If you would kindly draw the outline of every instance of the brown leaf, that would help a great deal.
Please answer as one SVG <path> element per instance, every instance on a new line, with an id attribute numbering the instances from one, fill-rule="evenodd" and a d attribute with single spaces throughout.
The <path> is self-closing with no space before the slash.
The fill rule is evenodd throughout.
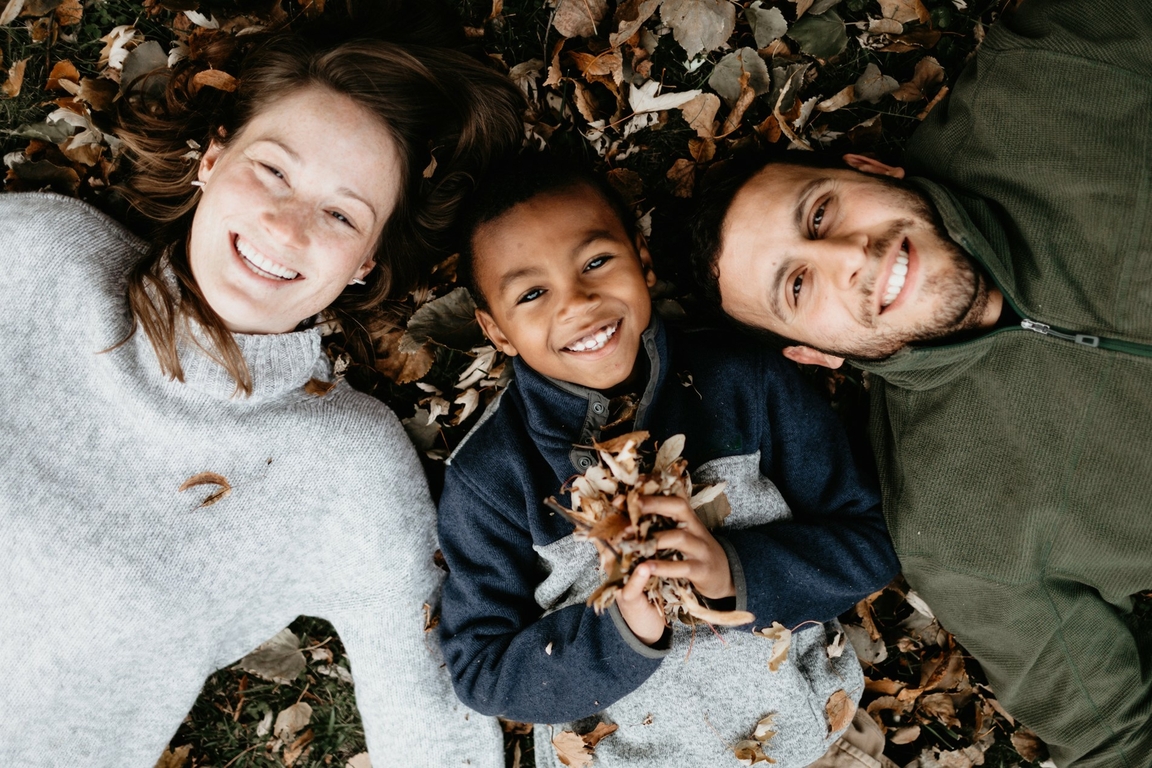
<path id="1" fill-rule="evenodd" d="M 721 128 L 721 135 L 726 136 L 734 131 L 739 127 L 745 113 L 756 97 L 756 91 L 749 85 L 750 75 L 747 71 L 742 71 L 739 82 L 740 88 L 740 95 L 730 111 Z"/>
<path id="2" fill-rule="evenodd" d="M 663 0 L 626 0 L 619 4 L 615 17 L 618 23 L 617 31 L 609 35 L 609 43 L 613 48 L 617 48 L 632 37 L 652 15 Z"/>
<path id="3" fill-rule="evenodd" d="M 691 160 L 681 158 L 676 160 L 671 168 L 667 171 L 666 176 L 673 184 L 673 195 L 682 198 L 691 198 L 694 190 L 696 164 Z"/>
<path id="4" fill-rule="evenodd" d="M 1045 758 L 1047 754 L 1046 746 L 1035 733 L 1025 727 L 1019 727 L 1011 736 L 1011 743 L 1018 754 L 1026 760 L 1035 762 Z"/>
<path id="5" fill-rule="evenodd" d="M 25 58 L 14 62 L 9 69 L 7 80 L 0 87 L 0 93 L 2 98 L 14 98 L 20 94 L 26 66 L 29 59 Z"/>
<path id="6" fill-rule="evenodd" d="M 615 724 L 611 724 L 599 722 L 591 732 L 582 737 L 589 748 L 594 749 L 601 740 L 615 732 L 619 727 Z"/>
<path id="7" fill-rule="evenodd" d="M 83 14 L 83 7 L 78 0 L 65 0 L 55 9 L 56 22 L 62 26 L 71 26 L 77 24 L 82 20 Z"/>
<path id="8" fill-rule="evenodd" d="M 187 763 L 190 756 L 191 748 L 191 744 L 183 745 L 172 750 L 165 749 L 156 763 L 154 768 L 183 768 Z"/>
<path id="9" fill-rule="evenodd" d="M 714 137 L 716 115 L 721 103 L 717 95 L 710 93 L 701 93 L 679 107 L 686 122 L 696 131 L 699 138 L 710 139 Z"/>
<path id="10" fill-rule="evenodd" d="M 604 17 L 607 11 L 607 0 L 560 0 L 553 15 L 552 24 L 561 35 L 567 38 L 587 37 L 596 33 L 598 24 Z"/>
<path id="11" fill-rule="evenodd" d="M 735 5 L 727 0 L 664 0 L 660 10 L 662 19 L 673 31 L 674 38 L 684 49 L 689 60 L 696 58 L 698 54 L 711 52 L 727 42 L 735 27 Z"/>
<path id="12" fill-rule="evenodd" d="M 614 190 L 620 194 L 629 205 L 635 204 L 643 195 L 643 179 L 636 171 L 624 168 L 615 168 L 607 172 L 607 180 Z"/>
<path id="13" fill-rule="evenodd" d="M 48 90 L 60 90 L 75 94 L 76 91 L 62 86 L 60 81 L 65 81 L 75 85 L 78 89 L 80 78 L 80 74 L 70 60 L 61 60 L 54 65 L 48 77 L 46 88 Z"/>
<path id="14" fill-rule="evenodd" d="M 348 759 L 344 768 L 372 768 L 369 752 L 361 752 Z"/>
<path id="15" fill-rule="evenodd" d="M 927 9 L 920 0 L 878 0 L 881 7 L 883 17 L 893 19 L 902 23 L 916 22 L 927 23 L 930 17 Z"/>
<path id="16" fill-rule="evenodd" d="M 563 74 L 560 62 L 560 54 L 566 41 L 562 37 L 554 46 L 546 80 L 542 83 L 546 87 L 552 87 L 558 85 L 563 78 Z"/>
<path id="17" fill-rule="evenodd" d="M 607 52 L 596 56 L 579 52 L 570 52 L 570 56 L 586 79 L 592 82 L 601 82 L 614 91 L 623 81 L 623 56 L 617 52 Z"/>
<path id="18" fill-rule="evenodd" d="M 887 737 L 891 743 L 900 745 L 912 743 L 920 737 L 921 729 L 919 725 L 904 727 L 895 730 Z"/>
<path id="19" fill-rule="evenodd" d="M 532 733 L 534 726 L 530 723 L 526 723 L 499 718 L 498 721 L 503 732 L 512 735 L 526 735 Z"/>
<path id="20" fill-rule="evenodd" d="M 189 477 L 177 490 L 181 492 L 200 485 L 215 485 L 219 488 L 204 498 L 197 508 L 208 507 L 225 498 L 231 493 L 232 488 L 228 480 L 222 475 L 211 472 L 202 472 Z"/>
<path id="21" fill-rule="evenodd" d="M 946 96 L 949 91 L 949 86 L 943 86 L 937 93 L 936 95 L 922 111 L 916 115 L 916 120 L 924 120 L 935 106 Z"/>
<path id="22" fill-rule="evenodd" d="M 572 768 L 585 768 L 592 765 L 592 750 L 588 748 L 583 738 L 571 731 L 562 731 L 552 738 L 552 744 L 561 763 Z"/>
<path id="23" fill-rule="evenodd" d="M 588 88 L 583 84 L 575 81 L 574 85 L 573 100 L 577 110 L 589 123 L 594 122 L 597 118 L 596 113 L 598 106 L 595 98 Z"/>
<path id="24" fill-rule="evenodd" d="M 313 712 L 311 706 L 304 702 L 298 702 L 283 710 L 277 715 L 273 729 L 273 734 L 282 741 L 286 743 L 295 740 L 297 732 L 306 727 L 310 720 Z"/>
<path id="25" fill-rule="evenodd" d="M 917 710 L 922 716 L 935 719 L 948 726 L 959 728 L 961 724 L 956 716 L 955 706 L 951 696 L 945 693 L 935 693 L 920 697 L 917 706 Z"/>
<path id="26" fill-rule="evenodd" d="M 594 446 L 598 450 L 610 453 L 618 453 L 624 450 L 629 442 L 639 445 L 649 438 L 649 432 L 642 430 L 627 433 L 603 442 L 594 442 Z"/>
<path id="27" fill-rule="evenodd" d="M 75 97 L 88 104 L 94 111 L 110 112 L 119 89 L 115 82 L 102 78 L 85 78 L 80 79 L 79 89 Z"/>
<path id="28" fill-rule="evenodd" d="M 375 368 L 386 377 L 398 384 L 406 384 L 420 380 L 430 371 L 435 359 L 435 355 L 427 344 L 418 347 L 416 351 L 411 353 L 401 351 L 400 346 L 404 331 L 396 330 L 382 335 L 376 342 L 377 357 L 375 363 Z"/>
<path id="29" fill-rule="evenodd" d="M 912 80 L 903 84 L 891 94 L 897 101 L 908 102 L 926 99 L 928 90 L 933 86 L 943 82 L 945 75 L 944 69 L 935 58 L 930 56 L 922 59 L 916 65 Z"/>
<path id="30" fill-rule="evenodd" d="M 852 103 L 856 100 L 854 85 L 848 85 L 832 97 L 818 103 L 815 107 L 816 110 L 822 112 L 832 112 L 837 110 Z"/>
<path id="31" fill-rule="evenodd" d="M 336 387 L 338 380 L 325 381 L 317 378 L 312 378 L 304 385 L 304 390 L 307 394 L 319 397 L 323 397 Z"/>
<path id="32" fill-rule="evenodd" d="M 891 43 L 879 49 L 884 52 L 903 53 L 923 48 L 928 49 L 933 48 L 943 35 L 939 30 L 935 30 L 924 27 L 917 27 L 910 32 L 899 36 Z"/>
<path id="33" fill-rule="evenodd" d="M 314 740 L 314 733 L 312 729 L 308 729 L 298 737 L 289 745 L 285 747 L 282 757 L 284 764 L 289 768 L 305 753 L 307 747 Z"/>
<path id="34" fill-rule="evenodd" d="M 789 629 L 774 621 L 771 627 L 761 629 L 754 633 L 767 639 L 773 641 L 772 651 L 768 662 L 768 666 L 771 672 L 777 672 L 788 658 L 792 634 Z"/>
<path id="35" fill-rule="evenodd" d="M 226 92 L 234 92 L 238 86 L 239 82 L 235 77 L 228 73 L 221 70 L 213 69 L 208 69 L 197 73 L 192 80 L 194 89 L 198 89 L 204 87 L 209 87 Z"/>
<path id="36" fill-rule="evenodd" d="M 856 705 L 844 690 L 837 690 L 827 700 L 825 709 L 829 730 L 829 734 L 846 729 L 851 722 L 856 710 Z"/>
<path id="37" fill-rule="evenodd" d="M 866 679 L 865 684 L 865 689 L 869 692 L 885 695 L 895 695 L 907 687 L 906 683 L 885 678 L 878 679 Z"/>

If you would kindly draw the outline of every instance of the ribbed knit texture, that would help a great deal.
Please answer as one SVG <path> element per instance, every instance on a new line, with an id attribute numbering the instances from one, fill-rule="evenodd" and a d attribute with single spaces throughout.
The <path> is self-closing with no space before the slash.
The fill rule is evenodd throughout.
<path id="1" fill-rule="evenodd" d="M 963 344 L 905 349 L 884 363 L 860 366 L 873 371 L 873 439 L 882 478 L 886 516 L 907 578 L 986 670 L 1002 704 L 1049 743 L 1057 765 L 1081 768 L 1152 767 L 1152 637 L 1134 635 L 1126 620 L 1133 593 L 1152 590 L 1152 358 L 1082 346 L 1015 326 Z M 1061 329 L 1152 346 L 1152 5 L 1144 0 L 1104 3 L 1087 0 L 1028 0 L 993 28 L 952 91 L 912 137 L 907 166 L 934 201 L 952 238 L 982 263 L 1021 315 Z"/>
<path id="2" fill-rule="evenodd" d="M 370 752 L 376 766 L 503 766 L 501 736 L 493 720 L 473 714 L 455 700 L 435 644 L 424 631 L 423 603 L 434 600 L 440 578 L 433 564 L 434 512 L 418 459 L 394 415 L 380 403 L 340 383 L 325 397 L 308 396 L 301 387 L 312 377 L 331 379 L 317 331 L 236 338 L 252 372 L 256 392 L 249 398 L 232 398 L 235 384 L 219 367 L 187 344 L 180 350 L 187 383 L 165 380 L 143 332 L 109 352 L 130 330 L 124 275 L 145 253 L 145 245 L 83 203 L 50 195 L 0 195 L 0 329 L 6 346 L 0 376 L 0 591 L 0 657 L 6 660 L 0 708 L 0 767 L 151 768 L 192 705 L 209 673 L 238 659 L 302 613 L 331 620 L 347 649 Z M 209 507 L 199 506 L 212 487 L 177 490 L 186 479 L 200 472 L 218 472 L 233 486 L 229 496 Z"/>

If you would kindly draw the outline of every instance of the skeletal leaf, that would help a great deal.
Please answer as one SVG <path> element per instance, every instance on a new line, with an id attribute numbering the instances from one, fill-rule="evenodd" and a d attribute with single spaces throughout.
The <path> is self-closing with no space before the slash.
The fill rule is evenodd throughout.
<path id="1" fill-rule="evenodd" d="M 231 493 L 232 487 L 227 479 L 218 473 L 210 472 L 201 472 L 190 477 L 182 483 L 178 490 L 180 492 L 202 485 L 214 485 L 218 488 L 203 499 L 197 508 L 202 508 L 210 506 L 225 498 Z"/>
<path id="2" fill-rule="evenodd" d="M 857 707 L 844 690 L 836 690 L 827 701 L 825 709 L 828 725 L 828 733 L 831 734 L 846 729 L 851 722 Z"/>
<path id="3" fill-rule="evenodd" d="M 299 638 L 286 627 L 239 661 L 238 666 L 243 670 L 272 682 L 284 684 L 296 679 L 306 666 L 306 659 L 300 649 Z"/>

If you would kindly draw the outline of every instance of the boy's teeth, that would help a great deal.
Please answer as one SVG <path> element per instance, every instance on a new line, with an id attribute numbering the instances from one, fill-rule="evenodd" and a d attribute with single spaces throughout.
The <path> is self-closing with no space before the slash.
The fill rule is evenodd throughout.
<path id="1" fill-rule="evenodd" d="M 897 297 L 905 282 L 908 269 L 909 256 L 906 250 L 902 249 L 898 255 L 889 278 L 886 291 L 882 299 L 882 308 L 891 304 Z"/>
<path id="2" fill-rule="evenodd" d="M 235 243 L 237 250 L 251 266 L 255 266 L 257 272 L 269 276 L 289 280 L 296 278 L 298 273 L 281 266 L 269 260 L 237 236 Z"/>
<path id="3" fill-rule="evenodd" d="M 574 352 L 593 351 L 603 347 L 614 334 L 618 328 L 618 324 L 613 324 L 585 337 L 570 345 L 567 349 Z"/>

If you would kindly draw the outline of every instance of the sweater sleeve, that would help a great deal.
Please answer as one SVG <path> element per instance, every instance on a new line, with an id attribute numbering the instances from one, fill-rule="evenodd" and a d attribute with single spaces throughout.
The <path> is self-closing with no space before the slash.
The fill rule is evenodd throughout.
<path id="1" fill-rule="evenodd" d="M 364 450 L 364 455 L 380 458 L 374 472 L 365 466 L 363 476 L 380 479 L 380 467 L 387 467 L 384 483 L 366 489 L 340 529 L 317 533 L 332 537 L 339 552 L 326 577 L 334 582 L 323 613 L 333 624 L 345 646 L 355 682 L 355 695 L 372 761 L 378 765 L 423 765 L 503 768 L 503 736 L 496 720 L 473 713 L 456 699 L 433 632 L 427 631 L 426 607 L 434 606 L 443 573 L 435 566 L 435 512 L 418 459 L 395 418 L 389 414 L 387 424 L 377 426 L 376 441 L 386 452 Z"/>
<path id="2" fill-rule="evenodd" d="M 546 614 L 534 600 L 534 591 L 542 577 L 523 509 L 513 502 L 500 506 L 453 464 L 449 467 L 440 504 L 439 523 L 441 547 L 450 572 L 444 587 L 440 625 L 441 641 L 456 692 L 464 702 L 478 711 L 527 722 L 548 723 L 564 722 L 590 716 L 637 688 L 655 671 L 666 652 L 643 646 L 612 611 L 598 616 L 592 608 L 577 603 Z"/>
<path id="3" fill-rule="evenodd" d="M 844 430 L 834 412 L 783 356 L 768 355 L 765 425 L 761 445 L 761 474 L 773 481 L 791 509 L 791 519 L 723 533 L 734 572 L 742 572 L 747 610 L 755 615 L 760 626 L 776 621 L 791 628 L 807 620 L 827 621 L 853 606 L 856 602 L 886 585 L 900 570 L 883 518 L 875 478 L 857 465 Z"/>

